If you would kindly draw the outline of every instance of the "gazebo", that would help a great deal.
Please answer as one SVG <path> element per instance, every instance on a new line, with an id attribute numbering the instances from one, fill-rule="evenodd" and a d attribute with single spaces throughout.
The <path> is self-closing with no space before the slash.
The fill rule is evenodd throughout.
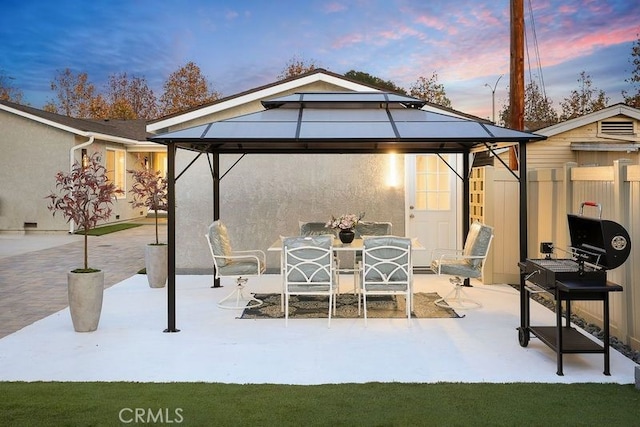
<path id="1" fill-rule="evenodd" d="M 520 261 L 526 258 L 527 239 L 526 182 L 526 144 L 547 138 L 540 135 L 503 128 L 489 122 L 435 112 L 425 108 L 427 103 L 419 99 L 386 92 L 305 92 L 262 101 L 263 111 L 154 136 L 148 140 L 167 146 L 168 211 L 168 324 L 165 332 L 177 332 L 175 313 L 175 245 L 176 241 L 175 210 L 176 155 L 177 149 L 191 150 L 200 154 L 186 166 L 186 171 L 202 154 L 207 156 L 211 170 L 214 199 L 214 220 L 219 219 L 220 207 L 220 154 L 352 154 L 379 153 L 463 154 L 462 174 L 457 176 L 463 181 L 462 225 L 463 235 L 469 231 L 469 188 L 470 154 L 475 151 L 517 145 L 519 158 L 519 173 L 513 175 L 519 180 L 520 208 Z"/>

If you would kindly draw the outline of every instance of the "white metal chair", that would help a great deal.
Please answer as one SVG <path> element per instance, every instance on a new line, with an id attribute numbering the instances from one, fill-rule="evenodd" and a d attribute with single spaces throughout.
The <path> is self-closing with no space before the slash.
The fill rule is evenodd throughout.
<path id="1" fill-rule="evenodd" d="M 355 237 L 358 238 L 362 238 L 366 236 L 390 236 L 392 233 L 392 222 L 383 222 L 361 221 L 354 227 Z M 340 267 L 339 271 L 348 273 L 351 272 L 354 276 L 354 294 L 358 294 L 360 291 L 359 279 L 361 275 L 362 267 L 362 251 L 357 251 L 354 253 L 353 268 L 344 267 Z"/>
<path id="2" fill-rule="evenodd" d="M 412 281 L 411 238 L 390 236 L 364 237 L 363 239 L 361 291 L 364 310 L 365 326 L 367 322 L 367 297 L 371 295 L 405 295 L 407 318 L 409 322 L 411 317 Z M 360 313 L 360 299 L 358 305 Z"/>
<path id="3" fill-rule="evenodd" d="M 306 236 L 288 237 L 283 239 L 284 294 L 285 306 L 285 325 L 288 325 L 289 311 L 289 299 L 291 295 L 328 295 L 328 327 L 330 327 L 332 312 L 335 312 L 336 304 L 335 299 L 337 291 L 337 275 L 333 253 L 333 235 L 324 235 L 322 236 Z"/>
<path id="4" fill-rule="evenodd" d="M 469 278 L 481 278 L 484 265 L 493 237 L 493 228 L 476 221 L 471 226 L 462 251 L 436 249 L 432 256 L 432 270 L 439 275 L 443 274 L 452 276 L 449 281 L 454 285 L 454 289 L 443 298 L 436 300 L 435 304 L 443 308 L 464 309 L 481 307 L 480 303 L 468 297 L 463 288 L 463 280 Z"/>
<path id="5" fill-rule="evenodd" d="M 226 309 L 241 309 L 260 306 L 263 302 L 252 295 L 244 295 L 244 288 L 250 276 L 259 276 L 264 273 L 266 266 L 266 254 L 260 250 L 233 251 L 226 226 L 218 220 L 213 222 L 208 228 L 206 237 L 214 264 L 215 278 L 232 277 L 236 278 L 236 287 L 234 291 L 218 302 L 218 307 Z"/>

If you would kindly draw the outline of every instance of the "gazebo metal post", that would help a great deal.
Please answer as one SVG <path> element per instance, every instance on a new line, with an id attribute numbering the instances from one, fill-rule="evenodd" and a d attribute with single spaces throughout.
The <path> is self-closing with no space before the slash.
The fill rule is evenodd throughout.
<path id="1" fill-rule="evenodd" d="M 519 186 L 520 206 L 519 208 L 520 212 L 519 219 L 520 235 L 519 233 L 520 243 L 520 261 L 523 262 L 527 259 L 528 243 L 527 226 L 528 221 L 527 212 L 527 191 L 526 156 L 526 143 L 522 141 L 519 144 Z"/>
<path id="2" fill-rule="evenodd" d="M 217 152 L 212 153 L 214 174 L 213 179 L 213 220 L 215 221 L 220 219 L 220 154 Z M 212 288 L 222 287 L 220 284 L 220 278 L 216 278 L 216 273 L 214 270 L 214 276 Z"/>
<path id="3" fill-rule="evenodd" d="M 175 249 L 176 245 L 175 208 L 175 165 L 176 145 L 173 141 L 169 141 L 167 145 L 167 179 L 168 183 L 167 188 L 168 192 L 167 196 L 168 206 L 167 218 L 168 228 L 168 282 L 167 286 L 168 308 L 168 325 L 164 332 L 180 332 L 176 327 L 176 274 Z"/>
<path id="4" fill-rule="evenodd" d="M 470 228 L 470 172 L 471 172 L 469 156 L 471 151 L 467 150 L 463 154 L 463 192 L 462 209 L 462 236 L 467 236 Z M 470 279 L 466 278 L 464 281 L 464 286 L 470 286 Z"/>

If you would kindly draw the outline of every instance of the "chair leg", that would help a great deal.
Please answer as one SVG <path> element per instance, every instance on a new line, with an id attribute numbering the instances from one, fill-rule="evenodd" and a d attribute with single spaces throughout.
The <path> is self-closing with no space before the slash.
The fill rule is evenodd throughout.
<path id="1" fill-rule="evenodd" d="M 285 321 L 285 327 L 288 327 L 288 323 L 289 305 L 289 294 L 283 294 L 284 300 Z"/>
<path id="2" fill-rule="evenodd" d="M 478 302 L 469 298 L 463 288 L 464 284 L 462 279 L 459 277 L 451 277 L 450 282 L 454 285 L 454 289 L 443 298 L 438 299 L 434 303 L 438 306 L 444 308 L 463 309 L 479 308 L 483 306 Z"/>
<path id="3" fill-rule="evenodd" d="M 248 280 L 248 278 L 238 277 L 236 281 L 236 289 L 217 303 L 218 307 L 224 309 L 237 309 L 254 308 L 260 306 L 263 302 L 250 294 L 247 298 L 244 293 L 244 288 Z M 229 304 L 232 300 L 236 304 Z"/>

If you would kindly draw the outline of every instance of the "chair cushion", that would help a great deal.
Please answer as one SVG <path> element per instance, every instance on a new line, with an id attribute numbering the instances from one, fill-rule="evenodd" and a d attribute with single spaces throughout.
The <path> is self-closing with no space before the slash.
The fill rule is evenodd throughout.
<path id="1" fill-rule="evenodd" d="M 478 266 L 474 266 L 467 260 L 447 260 L 441 264 L 439 260 L 434 260 L 431 265 L 432 271 L 436 272 L 440 271 L 441 274 L 444 274 L 456 276 L 473 278 L 477 278 L 481 276 L 481 270 Z"/>
<path id="2" fill-rule="evenodd" d="M 209 228 L 209 239 L 215 256 L 231 256 L 232 252 L 232 249 L 226 226 L 221 221 L 215 221 Z M 223 267 L 230 263 L 227 259 L 222 258 L 218 258 L 217 263 L 218 267 Z"/>
<path id="3" fill-rule="evenodd" d="M 264 269 L 260 262 L 256 262 L 255 260 L 241 260 L 227 263 L 219 268 L 219 274 L 222 276 L 232 276 L 253 275 L 257 275 L 263 271 Z"/>
<path id="4" fill-rule="evenodd" d="M 329 234 L 333 235 L 337 235 L 337 231 L 331 228 L 325 227 L 326 223 L 322 222 L 299 222 L 300 230 L 300 235 L 303 236 L 326 235 Z"/>
<path id="5" fill-rule="evenodd" d="M 365 279 L 367 282 L 376 281 L 408 281 L 408 268 L 409 256 L 411 248 L 411 238 L 392 236 L 380 236 L 378 237 L 365 237 L 363 243 L 364 250 L 368 255 L 364 256 L 365 269 L 366 275 Z M 380 258 L 392 258 L 387 262 L 381 261 Z M 386 246 L 393 246 L 399 248 L 380 248 Z M 405 251 L 405 253 L 401 255 L 401 251 Z M 372 265 L 374 268 L 367 268 Z"/>
<path id="6" fill-rule="evenodd" d="M 331 282 L 331 264 L 333 261 L 333 256 L 330 250 L 332 247 L 334 235 L 326 235 L 286 237 L 283 241 L 283 248 L 285 263 L 285 282 Z M 326 249 L 326 253 L 320 252 L 317 248 Z"/>
<path id="7" fill-rule="evenodd" d="M 361 221 L 355 226 L 354 231 L 356 235 L 355 238 L 360 238 L 364 236 L 380 236 L 391 235 L 392 224 L 389 222 L 379 222 Z"/>
<path id="8" fill-rule="evenodd" d="M 471 225 L 463 251 L 463 256 L 482 256 L 486 255 L 491 239 L 493 232 L 493 228 L 476 221 Z M 477 268 L 482 263 L 482 259 L 471 259 L 467 261 L 473 268 Z"/>

